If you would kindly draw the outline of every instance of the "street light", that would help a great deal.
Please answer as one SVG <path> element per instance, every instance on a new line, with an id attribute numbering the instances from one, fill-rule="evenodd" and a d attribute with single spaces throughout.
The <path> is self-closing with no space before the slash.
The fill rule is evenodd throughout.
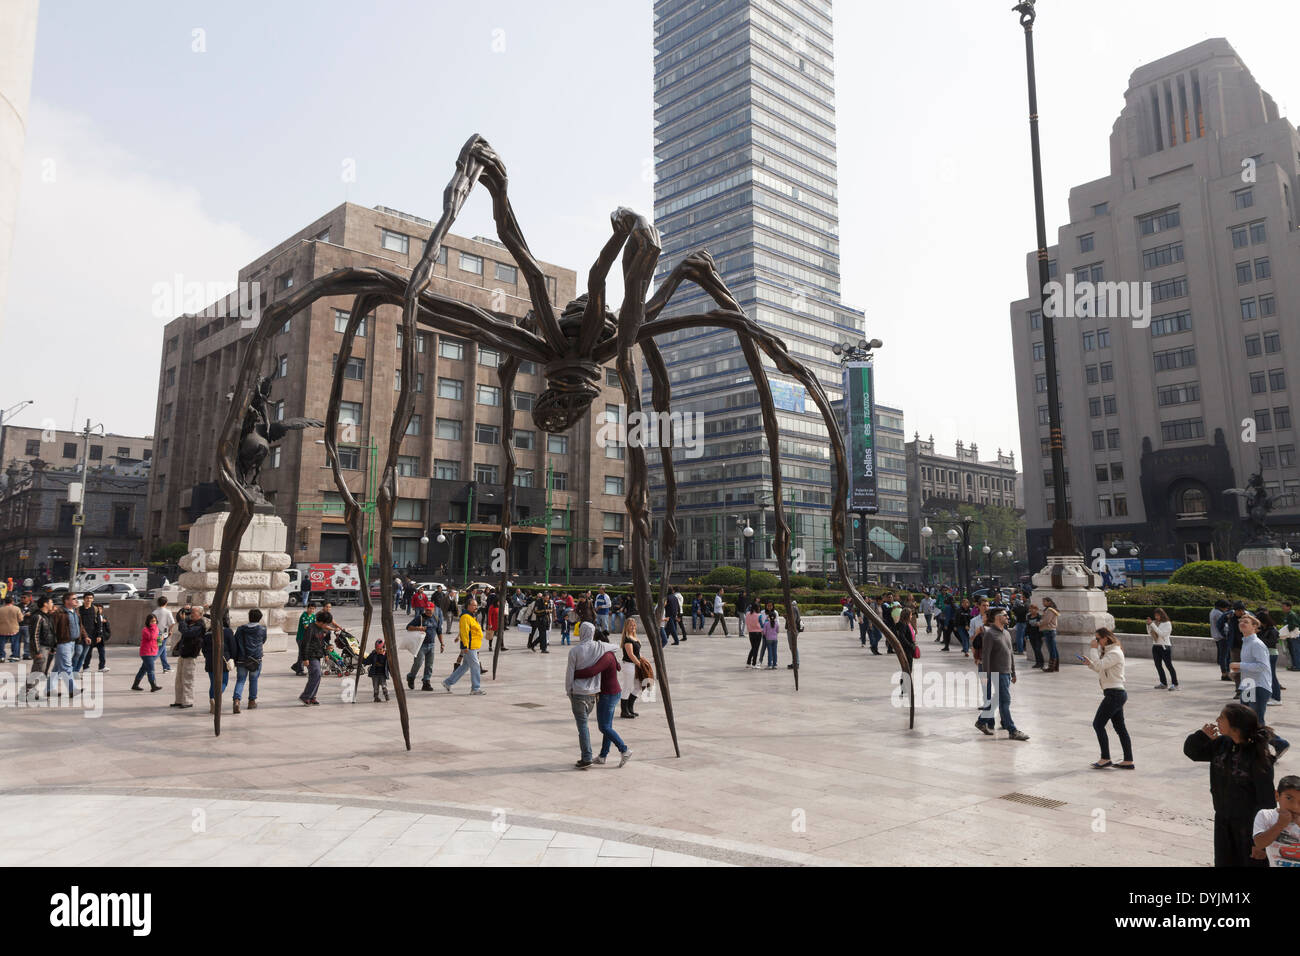
<path id="1" fill-rule="evenodd" d="M 920 532 L 922 540 L 923 580 L 923 587 L 928 589 L 929 585 L 928 540 L 933 534 L 933 529 L 926 524 L 921 527 Z"/>

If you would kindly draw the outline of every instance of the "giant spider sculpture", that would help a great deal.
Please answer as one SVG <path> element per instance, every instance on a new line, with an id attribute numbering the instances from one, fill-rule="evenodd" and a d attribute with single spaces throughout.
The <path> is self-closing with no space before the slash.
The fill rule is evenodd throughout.
<path id="1" fill-rule="evenodd" d="M 622 207 L 611 215 L 612 233 L 590 270 L 586 294 L 569 303 L 557 318 L 542 272 L 524 240 L 507 195 L 507 175 L 501 159 L 478 134 L 466 141 L 443 197 L 443 213 L 426 242 L 421 259 L 408 278 L 377 268 L 342 268 L 307 283 L 294 294 L 267 307 L 247 346 L 217 451 L 218 478 L 232 509 L 224 530 L 211 620 L 220 621 L 226 608 L 240 540 L 257 503 L 257 491 L 241 482 L 236 460 L 244 411 L 252 403 L 270 338 L 285 321 L 321 297 L 355 296 L 336 360 L 325 428 L 325 441 L 354 553 L 362 553 L 362 512 L 340 473 L 337 430 L 344 373 L 360 321 L 382 304 L 402 306 L 402 381 L 375 499 L 380 524 L 378 568 L 392 567 L 392 520 L 397 491 L 396 458 L 413 410 L 417 325 L 473 340 L 507 355 L 498 370 L 504 410 L 500 438 L 506 460 L 500 545 L 509 554 L 515 469 L 512 386 L 521 361 L 531 361 L 542 367 L 548 386 L 533 409 L 534 423 L 545 432 L 564 432 L 584 416 L 599 392 L 602 366 L 614 358 L 630 419 L 643 409 L 634 374 L 634 348 L 639 347 L 651 377 L 653 410 L 667 414 L 670 401 L 669 376 L 654 337 L 687 328 L 713 327 L 735 331 L 758 391 L 771 465 L 776 528 L 773 547 L 779 566 L 796 691 L 799 684 L 797 638 L 789 578 L 790 530 L 784 514 L 777 417 L 760 353 L 766 354 L 780 372 L 800 382 L 819 408 L 829 432 L 835 464 L 832 533 L 839 574 L 855 605 L 885 633 L 910 684 L 911 664 L 887 624 L 870 608 L 850 579 L 844 551 L 848 467 L 843 439 L 829 400 L 816 377 L 789 353 L 779 337 L 747 317 L 719 275 L 709 254 L 702 250 L 685 257 L 651 298 L 646 298 L 661 251 L 657 229 L 633 211 Z M 473 187 L 481 182 L 490 193 L 498 235 L 526 278 L 533 309 L 518 322 L 428 290 L 440 246 Z M 661 541 L 663 559 L 659 602 L 652 603 L 648 569 L 651 528 L 645 446 L 628 441 L 626 501 L 632 532 L 631 562 L 636 601 L 647 636 L 659 634 L 676 542 L 676 488 L 670 442 L 659 442 L 666 492 Z M 409 720 L 394 634 L 392 576 L 381 571 L 382 623 L 405 744 L 410 749 Z M 684 280 L 695 282 L 718 306 L 707 313 L 660 317 L 665 306 Z M 666 667 L 659 640 L 649 639 L 674 750 L 680 756 Z M 617 315 L 607 307 L 605 281 L 621 249 L 625 293 Z M 359 588 L 364 603 L 363 656 L 373 612 L 367 580 Z M 495 678 L 506 614 L 500 613 L 492 667 Z M 213 732 L 220 735 L 221 689 L 217 690 Z M 508 578 L 504 572 L 497 592 L 503 611 Z M 214 627 L 215 653 L 220 660 L 222 631 Z"/>

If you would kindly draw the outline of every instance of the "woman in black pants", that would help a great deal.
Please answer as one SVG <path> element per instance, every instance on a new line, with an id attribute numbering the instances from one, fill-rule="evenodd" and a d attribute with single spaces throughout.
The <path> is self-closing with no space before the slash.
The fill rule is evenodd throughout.
<path id="1" fill-rule="evenodd" d="M 1152 641 L 1152 656 L 1160 681 L 1155 689 L 1177 690 L 1179 685 L 1176 673 L 1172 663 L 1172 624 L 1164 610 L 1156 607 L 1152 617 L 1147 619 L 1147 629 Z M 1166 667 L 1170 673 L 1167 684 L 1165 672 Z"/>
<path id="2" fill-rule="evenodd" d="M 1262 725 L 1251 707 L 1231 701 L 1223 709 L 1216 721 L 1189 735 L 1184 744 L 1184 754 L 1192 760 L 1210 763 L 1210 786 L 1214 810 L 1214 863 L 1215 867 L 1266 865 L 1252 860 L 1253 841 L 1252 832 L 1255 816 L 1258 810 L 1275 808 L 1274 773 L 1275 756 L 1270 748 L 1272 737 L 1270 729 Z"/>
<path id="3" fill-rule="evenodd" d="M 1123 769 L 1135 769 L 1130 738 L 1125 725 L 1123 709 L 1127 699 L 1124 670 L 1125 660 L 1122 648 L 1112 631 L 1106 628 L 1099 628 L 1087 651 L 1086 662 L 1098 675 L 1104 698 L 1097 710 L 1093 723 L 1100 747 L 1100 759 L 1091 765 L 1095 770 L 1113 766 Z M 1110 757 L 1108 733 L 1106 727 L 1108 723 L 1113 725 L 1121 744 L 1124 759 L 1119 764 L 1113 764 Z"/>
<path id="4" fill-rule="evenodd" d="M 1043 669 L 1045 662 L 1042 652 L 1042 640 L 1039 625 L 1041 614 L 1037 604 L 1031 603 L 1027 609 L 1026 618 L 1026 640 L 1035 657 L 1035 662 L 1030 669 Z"/>

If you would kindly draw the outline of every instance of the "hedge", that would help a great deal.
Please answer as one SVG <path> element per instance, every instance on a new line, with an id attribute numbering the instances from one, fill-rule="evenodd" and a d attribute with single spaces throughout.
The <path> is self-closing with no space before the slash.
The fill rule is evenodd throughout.
<path id="1" fill-rule="evenodd" d="M 1115 589 L 1107 592 L 1108 603 L 1113 607 L 1117 605 L 1180 606 L 1203 606 L 1208 608 L 1226 595 L 1216 589 L 1202 586 L 1165 584 L 1136 588 Z"/>
<path id="2" fill-rule="evenodd" d="M 1291 567 L 1273 566 L 1260 569 L 1257 573 L 1267 584 L 1272 591 L 1279 595 L 1294 599 L 1300 597 L 1300 570 Z"/>
<path id="3" fill-rule="evenodd" d="M 1179 622 L 1175 624 L 1173 632 L 1174 636 L 1195 637 L 1211 637 L 1208 621 L 1204 623 Z M 1115 632 L 1125 634 L 1147 635 L 1145 619 L 1115 618 Z"/>
<path id="4" fill-rule="evenodd" d="M 1264 578 L 1257 573 L 1236 562 L 1226 561 L 1198 561 L 1181 566 L 1170 577 L 1170 584 L 1198 585 L 1213 588 L 1220 592 L 1230 593 L 1249 599 L 1267 599 L 1270 590 Z"/>

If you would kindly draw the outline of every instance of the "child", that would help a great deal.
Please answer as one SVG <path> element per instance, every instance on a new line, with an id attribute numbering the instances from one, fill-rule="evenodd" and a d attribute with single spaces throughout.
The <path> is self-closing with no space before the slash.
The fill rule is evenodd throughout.
<path id="1" fill-rule="evenodd" d="M 1300 867 L 1300 776 L 1290 775 L 1279 781 L 1275 795 L 1278 808 L 1260 810 L 1256 815 L 1253 827 L 1254 843 L 1254 855 L 1257 860 L 1266 854 L 1270 867 Z"/>
<path id="2" fill-rule="evenodd" d="M 376 642 L 374 649 L 363 661 L 364 665 L 369 665 L 368 674 L 372 681 L 374 692 L 373 702 L 379 702 L 381 689 L 384 701 L 390 700 L 387 686 L 388 668 L 385 646 L 383 640 L 379 638 Z"/>
<path id="3" fill-rule="evenodd" d="M 773 602 L 767 602 L 764 610 L 760 617 L 760 624 L 765 641 L 768 664 L 766 669 L 775 669 L 777 665 L 777 645 L 779 637 L 779 618 L 775 611 Z"/>

